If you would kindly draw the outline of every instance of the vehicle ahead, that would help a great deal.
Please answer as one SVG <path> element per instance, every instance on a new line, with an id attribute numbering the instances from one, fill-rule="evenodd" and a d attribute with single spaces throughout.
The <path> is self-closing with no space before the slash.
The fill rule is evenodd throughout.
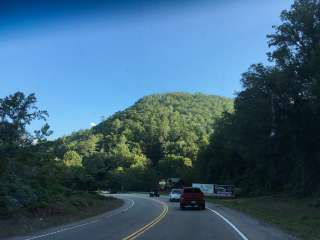
<path id="1" fill-rule="evenodd" d="M 159 196 L 159 191 L 156 189 L 152 190 L 149 192 L 149 197 L 159 197 L 160 195 Z"/>
<path id="2" fill-rule="evenodd" d="M 204 195 L 200 189 L 198 188 L 190 187 L 186 187 L 188 188 L 184 188 L 180 198 L 180 209 L 183 210 L 184 210 L 186 206 L 197 207 L 202 210 L 206 209 L 205 208 L 205 202 Z"/>
<path id="3" fill-rule="evenodd" d="M 169 201 L 172 202 L 176 201 L 179 202 L 180 200 L 180 199 L 183 189 L 172 189 L 169 195 Z"/>

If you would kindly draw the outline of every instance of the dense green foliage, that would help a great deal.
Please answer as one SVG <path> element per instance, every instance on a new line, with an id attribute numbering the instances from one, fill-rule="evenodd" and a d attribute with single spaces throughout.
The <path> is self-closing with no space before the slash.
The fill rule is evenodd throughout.
<path id="1" fill-rule="evenodd" d="M 34 214 L 41 212 L 45 212 L 49 214 L 59 214 L 69 209 L 63 208 L 64 204 L 77 206 L 78 200 L 84 202 L 91 199 L 84 194 L 77 194 L 78 191 L 92 189 L 90 179 L 90 177 L 82 167 L 79 167 L 81 159 L 76 152 L 68 151 L 64 154 L 65 158 L 61 162 L 56 156 L 63 152 L 55 142 L 47 142 L 46 137 L 52 133 L 47 124 L 32 134 L 27 131 L 27 126 L 34 120 L 45 120 L 49 113 L 39 110 L 36 106 L 36 98 L 34 94 L 25 96 L 21 91 L 0 100 L 0 210 L 0 216 L 7 216 L 14 214 L 22 209 L 30 212 Z M 61 150 L 55 153 L 53 149 Z"/>
<path id="2" fill-rule="evenodd" d="M 199 162 L 201 166 L 204 181 L 217 182 L 228 182 L 240 185 L 248 192 L 259 194 L 264 193 L 284 192 L 285 191 L 302 195 L 320 193 L 320 143 L 319 139 L 320 133 L 319 123 L 320 115 L 320 0 L 297 0 L 289 11 L 283 11 L 281 15 L 282 24 L 275 27 L 275 33 L 268 36 L 269 44 L 273 51 L 267 54 L 274 65 L 266 66 L 259 64 L 253 65 L 242 77 L 243 90 L 236 95 L 234 113 L 225 115 L 216 125 L 215 132 L 211 137 L 209 146 L 199 155 Z"/>
<path id="3" fill-rule="evenodd" d="M 215 121 L 221 117 L 222 113 L 233 109 L 233 101 L 225 98 L 200 94 L 172 93 L 170 94 L 160 94 L 144 97 L 131 107 L 123 111 L 117 113 L 90 130 L 80 131 L 66 137 L 59 139 L 56 152 L 60 151 L 59 156 L 65 155 L 71 151 L 78 154 L 83 158 L 82 165 L 93 178 L 97 188 L 104 188 L 132 190 L 147 190 L 154 186 L 160 178 L 179 177 L 190 183 L 194 173 L 194 166 L 200 148 L 208 143 L 209 136 L 213 131 L 212 127 Z"/>
<path id="4" fill-rule="evenodd" d="M 46 111 L 40 111 L 35 107 L 36 99 L 33 94 L 26 96 L 22 92 L 18 92 L 13 95 L 0 99 L 0 154 L 1 158 L 0 164 L 1 168 L 0 183 L 0 209 L 1 213 L 8 213 L 22 207 L 27 207 L 32 208 L 42 201 L 46 196 L 47 189 L 45 187 L 49 180 L 52 185 L 52 191 L 56 190 L 56 183 L 58 179 L 51 179 L 50 175 L 56 171 L 58 167 L 55 168 L 53 163 L 49 161 L 45 154 L 37 154 L 38 150 L 38 146 L 31 144 L 35 141 L 41 142 L 44 141 L 46 135 L 50 134 L 48 125 L 44 125 L 41 131 L 37 131 L 32 135 L 26 131 L 26 126 L 34 120 L 45 120 L 48 115 Z"/>

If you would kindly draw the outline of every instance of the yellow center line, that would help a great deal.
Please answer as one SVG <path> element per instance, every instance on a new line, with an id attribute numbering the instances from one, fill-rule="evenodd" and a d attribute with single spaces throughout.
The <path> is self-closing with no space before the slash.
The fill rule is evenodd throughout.
<path id="1" fill-rule="evenodd" d="M 162 205 L 162 211 L 160 215 L 152 221 L 128 236 L 122 239 L 123 240 L 131 240 L 135 239 L 151 228 L 163 219 L 166 215 L 168 211 L 168 205 L 161 201 L 157 201 L 160 202 Z"/>

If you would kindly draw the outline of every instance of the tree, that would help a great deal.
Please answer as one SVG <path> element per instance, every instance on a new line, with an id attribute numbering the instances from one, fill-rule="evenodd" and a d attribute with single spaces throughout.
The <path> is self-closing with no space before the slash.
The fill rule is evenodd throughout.
<path id="1" fill-rule="evenodd" d="M 320 61 L 320 0 L 296 0 L 289 11 L 283 11 L 281 15 L 282 24 L 275 26 L 275 33 L 269 35 L 269 45 L 274 50 L 268 54 L 270 61 L 274 62 L 274 66 L 265 66 L 261 64 L 252 65 L 248 72 L 244 73 L 241 80 L 243 88 L 237 95 L 235 102 L 235 110 L 232 115 L 224 117 L 222 121 L 216 126 L 208 147 L 203 150 L 199 156 L 198 163 L 207 179 L 238 183 L 252 193 L 280 192 L 287 191 L 305 195 L 320 191 L 320 180 L 318 172 L 320 165 L 320 148 L 318 138 L 320 131 L 319 123 L 320 117 L 320 90 L 320 71 L 319 67 Z"/>
<path id="2" fill-rule="evenodd" d="M 46 141 L 46 137 L 52 133 L 47 123 L 40 130 L 36 130 L 34 134 L 27 132 L 27 126 L 36 120 L 41 120 L 45 121 L 48 116 L 47 112 L 43 110 L 39 110 L 36 105 L 37 100 L 34 94 L 26 95 L 21 92 L 17 92 L 1 99 L 0 100 L 0 193 L 1 197 L 0 206 L 0 215 L 8 215 L 21 208 L 32 209 L 39 207 L 48 197 L 48 195 L 62 187 L 62 183 L 60 180 L 61 169 L 59 164 L 53 160 L 54 155 L 48 152 L 48 148 L 43 146 L 50 146 Z"/>
<path id="3" fill-rule="evenodd" d="M 75 151 L 71 150 L 67 151 L 64 155 L 63 161 L 66 166 L 82 166 L 82 159 L 80 155 Z"/>
<path id="4" fill-rule="evenodd" d="M 36 98 L 34 94 L 31 94 L 27 96 L 21 92 L 15 92 L 17 93 L 8 96 L 0 100 L 0 154 L 1 158 L 0 167 L 0 174 L 6 170 L 7 166 L 9 160 L 14 158 L 19 148 L 28 146 L 35 140 L 44 140 L 44 137 L 50 134 L 49 125 L 45 124 L 41 130 L 36 132 L 36 136 L 32 136 L 31 134 L 27 132 L 26 128 L 32 121 L 37 120 L 45 120 L 48 115 L 47 111 L 41 110 L 38 109 L 35 104 L 36 102 Z"/>

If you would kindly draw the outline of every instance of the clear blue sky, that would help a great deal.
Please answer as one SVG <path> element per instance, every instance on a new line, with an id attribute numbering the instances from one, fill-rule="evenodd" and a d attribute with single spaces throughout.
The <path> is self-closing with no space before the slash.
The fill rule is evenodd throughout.
<path id="1" fill-rule="evenodd" d="M 234 97 L 235 92 L 241 89 L 240 82 L 241 74 L 253 63 L 266 62 L 267 43 L 266 34 L 273 32 L 272 25 L 278 24 L 281 10 L 286 9 L 292 4 L 292 0 L 222 0 L 202 1 L 198 0 L 192 3 L 158 4 L 143 6 L 143 0 L 138 7 L 132 2 L 127 6 L 102 4 L 95 7 L 67 5 L 63 6 L 33 6 L 11 5 L 1 19 L 0 32 L 0 98 L 19 90 L 28 93 L 36 93 L 39 107 L 48 110 L 50 117 L 48 121 L 54 131 L 54 138 L 74 131 L 90 127 L 90 123 L 98 123 L 102 116 L 108 116 L 131 105 L 141 97 L 151 94 L 177 91 L 198 92 Z"/>

